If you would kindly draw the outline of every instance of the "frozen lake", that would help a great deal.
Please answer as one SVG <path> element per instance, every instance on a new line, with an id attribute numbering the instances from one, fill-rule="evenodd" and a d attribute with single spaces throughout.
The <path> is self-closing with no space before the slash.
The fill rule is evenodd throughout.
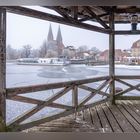
<path id="1" fill-rule="evenodd" d="M 73 80 L 82 79 L 95 77 L 108 75 L 109 71 L 108 65 L 96 66 L 77 65 L 61 66 L 36 66 L 22 65 L 18 65 L 10 63 L 7 63 L 6 74 L 7 84 L 6 82 L 7 87 L 14 87 L 32 85 L 42 84 L 49 83 Z M 35 106 L 36 105 L 18 102 L 9 100 L 7 100 L 6 105 L 7 109 L 6 114 L 7 122 L 11 121 L 15 116 L 17 116 L 22 113 Z M 115 70 L 116 74 L 121 75 L 140 75 L 140 66 L 133 66 L 117 65 Z M 49 90 L 47 91 L 39 92 L 27 94 L 22 95 L 24 96 L 36 98 L 42 100 L 44 100 L 52 95 L 57 90 Z M 51 109 L 47 107 L 43 109 L 38 113 L 34 115 L 29 120 L 36 118 L 42 117 L 53 112 L 56 112 L 56 109 Z M 58 100 L 58 102 L 70 104 L 71 93 L 70 93 Z M 78 98 L 83 98 L 86 94 L 81 91 L 80 97 Z M 134 80 L 131 82 L 135 83 L 139 80 Z M 98 85 L 94 85 L 92 86 L 96 86 Z M 58 110 L 61 111 L 63 110 Z"/>

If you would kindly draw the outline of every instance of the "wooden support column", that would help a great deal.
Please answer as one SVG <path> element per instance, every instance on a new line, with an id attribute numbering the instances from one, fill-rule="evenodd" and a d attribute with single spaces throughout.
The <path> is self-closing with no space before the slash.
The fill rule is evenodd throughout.
<path id="1" fill-rule="evenodd" d="M 112 30 L 112 31 L 109 35 L 109 75 L 112 80 L 113 80 L 110 85 L 111 102 L 111 104 L 115 104 L 115 96 L 114 98 L 115 90 L 115 80 L 114 82 L 115 78 L 115 62 L 114 64 L 115 60 L 115 38 L 113 30 L 114 30 L 114 13 L 112 12 L 111 11 L 109 21 L 109 25 Z"/>
<path id="2" fill-rule="evenodd" d="M 6 117 L 6 10 L 2 8 L 0 8 L 0 131 L 5 131 Z"/>
<path id="3" fill-rule="evenodd" d="M 75 120 L 77 115 L 78 99 L 78 87 L 76 86 L 74 86 L 72 92 L 72 105 L 75 109 Z"/>

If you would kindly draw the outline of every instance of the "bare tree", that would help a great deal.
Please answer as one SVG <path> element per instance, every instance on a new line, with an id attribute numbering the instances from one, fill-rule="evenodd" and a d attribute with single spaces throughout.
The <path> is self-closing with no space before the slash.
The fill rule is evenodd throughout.
<path id="1" fill-rule="evenodd" d="M 17 50 L 12 48 L 11 45 L 8 45 L 6 48 L 6 59 L 8 60 L 17 59 L 18 57 L 18 55 Z"/>
<path id="2" fill-rule="evenodd" d="M 58 56 L 58 52 L 53 50 L 48 50 L 48 51 L 45 57 L 49 58 L 53 57 L 57 57 Z"/>
<path id="3" fill-rule="evenodd" d="M 46 40 L 44 40 L 44 41 L 40 48 L 39 53 L 40 58 L 41 57 L 45 57 L 47 53 L 48 49 L 47 45 L 48 47 Z"/>
<path id="4" fill-rule="evenodd" d="M 29 58 L 31 54 L 31 49 L 33 48 L 29 45 L 24 45 L 22 50 L 21 53 L 21 57 L 24 58 Z"/>

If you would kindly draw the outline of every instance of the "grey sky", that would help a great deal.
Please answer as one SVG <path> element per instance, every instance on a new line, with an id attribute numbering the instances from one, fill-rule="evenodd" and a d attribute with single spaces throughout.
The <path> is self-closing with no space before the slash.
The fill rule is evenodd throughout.
<path id="1" fill-rule="evenodd" d="M 108 48 L 108 35 L 100 33 L 82 29 L 65 25 L 60 24 L 51 22 L 37 19 L 35 18 L 28 17 L 9 13 L 7 15 L 7 44 L 9 44 L 14 48 L 22 48 L 23 45 L 29 44 L 34 48 L 39 48 L 44 40 L 47 39 L 48 30 L 49 28 L 49 24 L 51 23 L 54 37 L 55 39 L 57 34 L 58 26 L 60 25 L 64 44 L 65 46 L 72 45 L 76 47 L 76 48 L 82 45 L 86 45 L 90 48 L 92 47 L 96 47 L 100 49 L 100 50 L 104 50 Z M 116 48 L 126 49 L 131 47 L 132 43 L 137 40 L 140 39 L 140 35 L 134 36 L 135 35 L 131 36 L 124 35 L 122 36 L 116 36 Z M 127 28 L 128 29 L 132 28 L 128 25 L 125 27 L 122 25 L 120 26 L 115 27 L 121 29 Z"/>

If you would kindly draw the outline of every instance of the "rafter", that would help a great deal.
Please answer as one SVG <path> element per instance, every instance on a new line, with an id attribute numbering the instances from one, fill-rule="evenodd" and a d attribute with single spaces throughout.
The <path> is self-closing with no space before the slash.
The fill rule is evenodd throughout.
<path id="1" fill-rule="evenodd" d="M 43 6 L 43 7 L 54 10 L 55 11 L 63 17 L 68 19 L 71 18 L 67 13 L 62 11 L 60 7 L 61 6 Z"/>
<path id="2" fill-rule="evenodd" d="M 90 7 L 86 6 L 84 6 L 84 9 L 94 18 L 105 28 L 108 29 L 109 27 L 104 21 L 91 10 Z"/>
<path id="3" fill-rule="evenodd" d="M 77 20 L 78 18 L 78 6 L 73 6 L 73 18 Z"/>
<path id="4" fill-rule="evenodd" d="M 140 8 L 132 7 L 131 8 L 127 8 L 123 9 L 118 8 L 114 9 L 114 12 L 117 13 L 132 13 L 130 14 L 140 13 Z"/>
<path id="5" fill-rule="evenodd" d="M 46 13 L 31 9 L 19 6 L 4 6 L 4 9 L 5 7 L 7 11 L 10 12 L 19 14 L 27 16 L 36 18 L 50 21 L 59 23 L 68 25 L 73 26 L 80 28 L 86 29 L 88 30 L 100 32 L 109 34 L 108 33 L 112 31 L 110 29 L 106 29 L 92 25 L 84 23 L 80 23 L 78 20 L 74 20 L 72 17 L 70 21 L 69 19 L 54 15 Z"/>

